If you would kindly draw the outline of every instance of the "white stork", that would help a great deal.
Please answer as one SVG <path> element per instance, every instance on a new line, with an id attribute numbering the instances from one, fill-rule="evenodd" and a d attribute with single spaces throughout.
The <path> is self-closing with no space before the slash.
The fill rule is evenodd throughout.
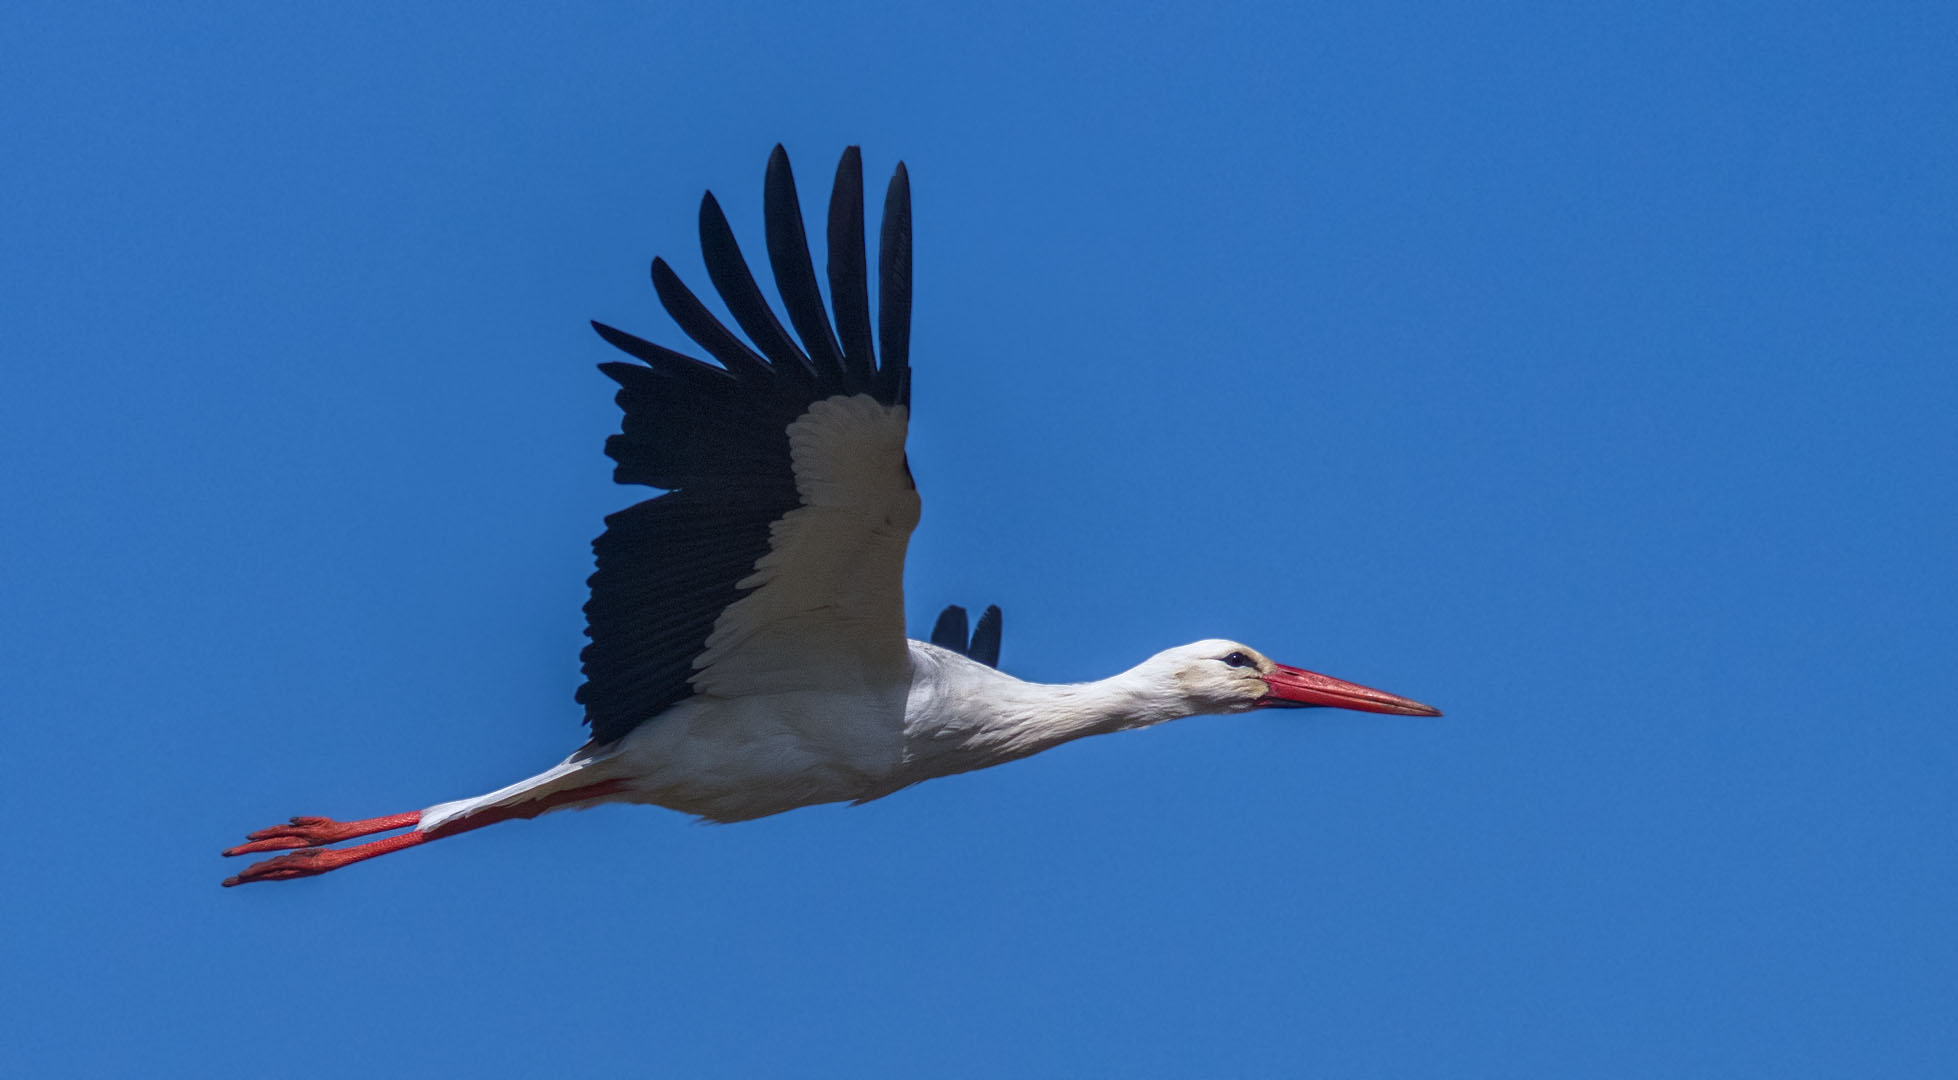
<path id="1" fill-rule="evenodd" d="M 900 163 L 886 192 L 880 239 L 875 348 L 868 291 L 860 152 L 847 149 L 836 171 L 827 222 L 832 323 L 818 287 L 788 158 L 777 145 L 766 169 L 764 208 L 768 257 L 793 336 L 765 301 L 711 192 L 702 201 L 698 222 L 708 275 L 748 342 L 726 328 L 659 258 L 651 279 L 664 308 L 714 365 L 594 322 L 598 334 L 636 361 L 599 365 L 618 385 L 623 430 L 606 441 L 618 482 L 666 490 L 610 517 L 596 542 L 580 693 L 591 739 L 557 766 L 498 791 L 407 813 L 344 823 L 310 816 L 252 833 L 225 856 L 286 850 L 227 879 L 225 885 L 304 877 L 500 821 L 610 802 L 650 803 L 725 823 L 817 804 L 878 799 L 920 781 L 1009 762 L 1084 736 L 1134 729 L 1191 715 L 1319 706 L 1432 717 L 1438 710 L 1405 698 L 1276 663 L 1245 644 L 1213 639 L 1169 649 L 1105 680 L 1063 685 L 1027 683 L 997 670 L 1001 615 L 990 607 L 968 640 L 963 609 L 947 609 L 929 643 L 906 639 L 902 587 L 903 558 L 921 506 L 905 453 L 910 391 L 911 228 L 908 175 Z M 395 836 L 339 849 L 326 844 L 405 828 Z"/>

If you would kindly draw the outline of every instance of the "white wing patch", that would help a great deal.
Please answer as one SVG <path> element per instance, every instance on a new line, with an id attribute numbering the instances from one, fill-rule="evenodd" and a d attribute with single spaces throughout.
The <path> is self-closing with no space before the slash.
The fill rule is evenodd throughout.
<path id="1" fill-rule="evenodd" d="M 754 589 L 722 612 L 695 663 L 691 682 L 697 693 L 723 697 L 813 690 L 874 695 L 908 679 L 908 658 L 903 614 L 902 571 L 909 536 L 919 519 L 921 504 L 904 463 L 908 408 L 884 405 L 864 394 L 831 397 L 815 403 L 788 429 L 795 480 L 802 504 L 772 525 L 769 551 L 739 586 Z"/>

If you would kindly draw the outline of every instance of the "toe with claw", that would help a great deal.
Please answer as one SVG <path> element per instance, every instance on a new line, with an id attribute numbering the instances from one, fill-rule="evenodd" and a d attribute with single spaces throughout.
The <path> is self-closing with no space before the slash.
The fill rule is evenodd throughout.
<path id="1" fill-rule="evenodd" d="M 249 882 L 283 880 L 318 875 L 339 867 L 344 862 L 336 857 L 338 852 L 326 849 L 295 851 L 253 864 L 237 874 L 224 880 L 221 885 L 229 887 Z"/>
<path id="2" fill-rule="evenodd" d="M 248 842 L 225 850 L 224 856 L 234 856 L 271 851 L 312 848 L 374 833 L 412 826 L 419 821 L 419 813 L 413 813 L 342 823 L 326 817 L 300 816 L 291 818 L 289 823 L 255 831 L 247 835 Z"/>
<path id="3" fill-rule="evenodd" d="M 429 838 L 427 834 L 417 831 L 410 832 L 345 848 L 308 847 L 255 863 L 221 883 L 227 887 L 251 882 L 285 880 L 319 875 L 361 861 L 423 843 Z"/>

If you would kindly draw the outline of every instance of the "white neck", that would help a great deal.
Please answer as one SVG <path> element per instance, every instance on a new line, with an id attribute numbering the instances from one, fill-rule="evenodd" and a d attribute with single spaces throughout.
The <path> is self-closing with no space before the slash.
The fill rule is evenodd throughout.
<path id="1" fill-rule="evenodd" d="M 1103 680 L 1073 684 L 1028 683 L 937 649 L 923 656 L 913 649 L 917 666 L 911 711 L 914 726 L 906 733 L 915 764 L 933 774 L 959 772 L 1017 759 L 1081 737 L 1148 726 L 1190 715 L 1192 711 L 1176 688 L 1142 666 Z"/>

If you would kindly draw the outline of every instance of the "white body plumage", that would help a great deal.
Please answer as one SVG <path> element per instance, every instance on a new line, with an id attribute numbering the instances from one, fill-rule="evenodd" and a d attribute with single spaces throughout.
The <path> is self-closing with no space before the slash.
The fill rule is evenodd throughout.
<path id="1" fill-rule="evenodd" d="M 800 690 L 689 699 L 605 750 L 583 750 L 545 773 L 485 796 L 429 807 L 420 827 L 430 831 L 473 813 L 607 780 L 622 780 L 618 792 L 566 808 L 617 800 L 654 804 L 719 822 L 748 820 L 810 805 L 874 800 L 921 781 L 1009 762 L 1084 736 L 1128 730 L 1203 712 L 1237 712 L 1255 708 L 1268 689 L 1255 672 L 1263 658 L 1239 643 L 1217 639 L 1171 649 L 1111 679 L 1075 684 L 1031 684 L 926 642 L 908 641 L 908 671 L 903 681 L 861 694 Z M 1223 659 L 1238 653 L 1255 659 L 1247 667 L 1231 668 Z"/>

